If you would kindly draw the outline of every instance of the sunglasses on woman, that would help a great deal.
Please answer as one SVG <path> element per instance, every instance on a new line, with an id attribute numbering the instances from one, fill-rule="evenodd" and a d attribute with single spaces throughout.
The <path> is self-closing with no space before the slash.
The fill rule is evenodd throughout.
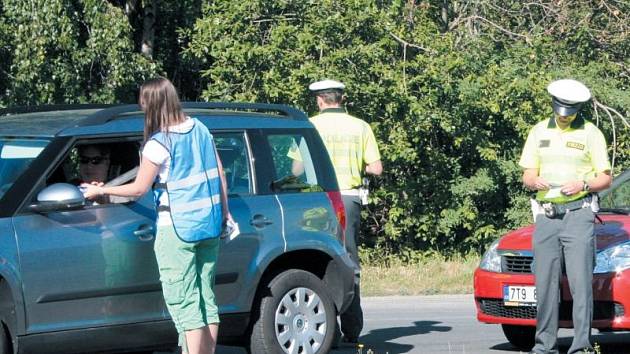
<path id="1" fill-rule="evenodd" d="M 87 164 L 98 165 L 109 159 L 108 157 L 102 156 L 86 157 L 88 156 L 80 156 L 79 159 L 79 163 L 83 164 Z"/>

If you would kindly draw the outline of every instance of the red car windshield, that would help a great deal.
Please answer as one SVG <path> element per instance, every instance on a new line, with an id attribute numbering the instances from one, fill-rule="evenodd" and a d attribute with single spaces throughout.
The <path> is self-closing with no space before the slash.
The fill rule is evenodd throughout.
<path id="1" fill-rule="evenodd" d="M 630 212 L 630 171 L 629 169 L 615 178 L 611 187 L 611 188 L 600 193 L 600 205 L 603 211 L 611 210 L 612 211 L 625 211 Z"/>

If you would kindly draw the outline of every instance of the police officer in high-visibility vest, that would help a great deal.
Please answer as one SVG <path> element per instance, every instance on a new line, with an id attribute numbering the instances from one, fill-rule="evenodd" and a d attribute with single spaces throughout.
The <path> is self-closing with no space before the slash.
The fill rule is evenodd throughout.
<path id="1" fill-rule="evenodd" d="M 320 113 L 310 119 L 320 135 L 326 147 L 334 168 L 344 204 L 346 216 L 346 227 L 345 231 L 346 249 L 359 266 L 358 243 L 361 205 L 367 203 L 367 192 L 362 185 L 362 179 L 365 174 L 378 175 L 382 174 L 382 165 L 378 147 L 370 125 L 361 119 L 349 115 L 342 106 L 345 84 L 332 80 L 324 80 L 310 84 L 309 89 L 317 99 L 317 103 Z M 355 287 L 355 296 L 351 305 L 340 317 L 343 336 L 342 341 L 350 343 L 356 343 L 363 328 L 363 315 L 360 303 L 360 291 L 358 283 Z M 298 176 L 304 171 L 300 159 L 294 159 L 293 168 L 293 173 Z"/>
<path id="2" fill-rule="evenodd" d="M 593 308 L 592 285 L 592 275 L 595 255 L 594 220 L 598 206 L 596 192 L 606 189 L 611 183 L 610 167 L 604 135 L 596 126 L 577 114 L 581 106 L 591 98 L 589 89 L 578 81 L 566 79 L 552 82 L 547 89 L 551 96 L 554 116 L 537 124 L 531 129 L 518 164 L 524 169 L 523 182 L 526 187 L 536 192 L 532 205 L 535 221 L 533 240 L 535 282 L 537 294 L 537 323 L 535 343 L 532 353 L 558 353 L 557 337 L 560 297 L 560 281 L 564 262 L 573 304 L 572 316 L 575 334 L 568 353 L 591 352 L 590 334 Z"/>

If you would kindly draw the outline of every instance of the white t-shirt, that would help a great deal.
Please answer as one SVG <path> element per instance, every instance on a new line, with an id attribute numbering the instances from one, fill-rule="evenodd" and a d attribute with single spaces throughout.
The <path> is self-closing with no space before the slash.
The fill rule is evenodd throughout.
<path id="1" fill-rule="evenodd" d="M 161 144 L 154 140 L 149 140 L 145 145 L 142 152 L 143 157 L 148 159 L 152 162 L 160 167 L 158 175 L 161 183 L 166 183 L 170 171 L 171 157 L 169 151 Z M 188 133 L 194 126 L 194 121 L 187 116 L 185 121 L 179 124 L 169 127 L 169 132 L 180 133 Z M 163 211 L 158 214 L 158 225 L 169 225 L 172 223 L 169 211 Z M 169 206 L 168 197 L 164 192 L 160 197 L 160 205 Z"/>

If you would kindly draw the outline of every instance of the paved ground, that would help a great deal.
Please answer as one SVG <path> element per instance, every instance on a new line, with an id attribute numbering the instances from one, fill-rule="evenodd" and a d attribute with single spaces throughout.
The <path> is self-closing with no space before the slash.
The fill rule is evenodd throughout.
<path id="1" fill-rule="evenodd" d="M 477 321 L 472 295 L 440 295 L 438 296 L 418 296 L 374 297 L 363 299 L 365 318 L 365 327 L 360 340 L 364 346 L 361 351 L 351 346 L 345 346 L 331 352 L 331 354 L 368 354 L 370 349 L 373 354 L 425 353 L 430 354 L 452 353 L 469 354 L 516 354 L 520 352 L 507 343 L 499 326 L 482 324 Z M 630 354 L 630 333 L 601 334 L 594 330 L 593 340 L 601 345 L 601 353 L 610 354 Z M 560 348 L 564 353 L 570 344 L 572 332 L 568 330 L 561 330 Z M 222 346 L 218 348 L 217 354 L 246 354 L 242 348 Z"/>

